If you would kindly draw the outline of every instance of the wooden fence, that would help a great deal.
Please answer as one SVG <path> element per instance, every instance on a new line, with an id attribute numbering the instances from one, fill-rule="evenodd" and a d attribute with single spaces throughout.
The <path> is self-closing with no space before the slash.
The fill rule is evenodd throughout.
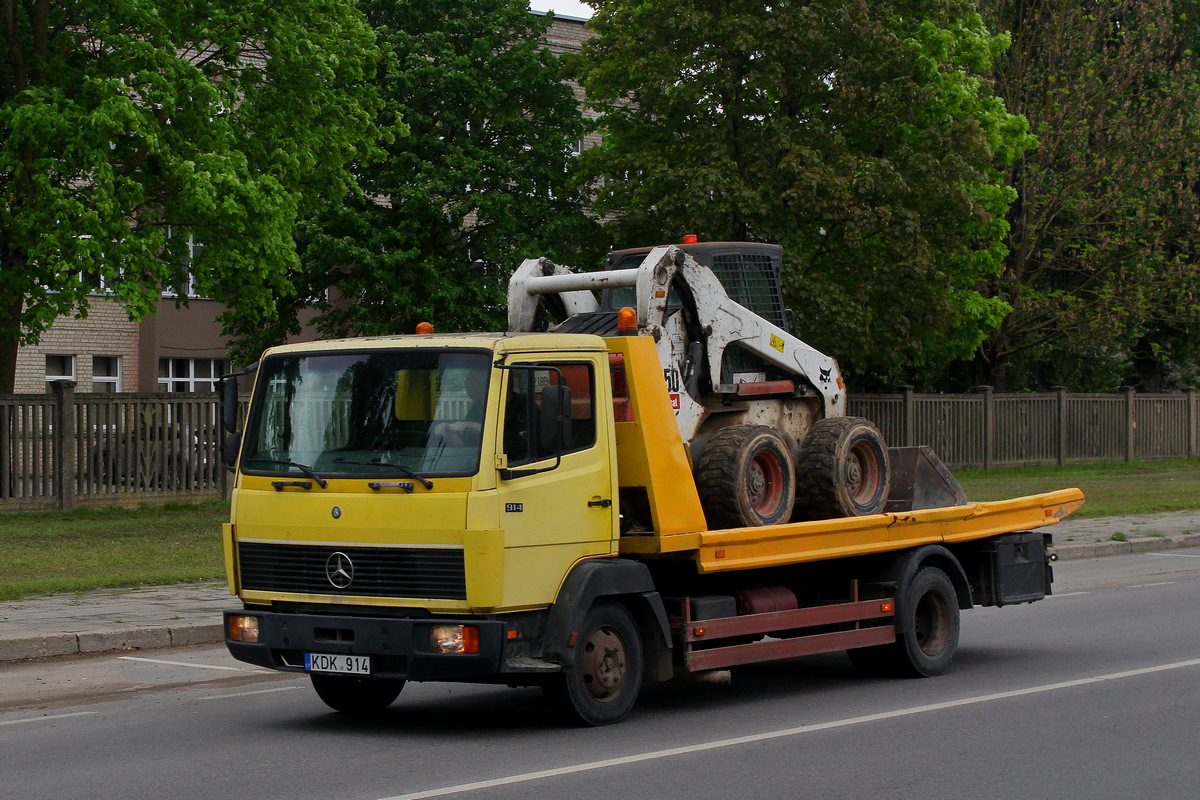
<path id="1" fill-rule="evenodd" d="M 28 511 L 173 500 L 192 501 L 224 497 L 227 477 L 219 458 L 222 437 L 215 394 L 146 393 L 126 394 L 75 394 L 73 383 L 59 382 L 50 395 L 0 395 L 0 511 Z M 1200 404 L 1195 390 L 1171 394 L 1072 394 L 1064 390 L 1043 394 L 994 394 L 988 386 L 970 394 L 918 394 L 906 387 L 895 395 L 851 396 L 848 413 L 873 419 L 891 445 L 929 444 L 950 467 L 977 467 L 1199 457 Z"/>
<path id="2" fill-rule="evenodd" d="M 216 394 L 148 393 L 76 394 L 70 382 L 57 382 L 49 395 L 0 395 L 0 511 L 69 510 L 78 506 L 128 505 L 157 500 L 193 501 L 223 497 L 226 477 L 219 458 L 221 435 Z"/>
<path id="3" fill-rule="evenodd" d="M 973 394 L 919 394 L 904 386 L 899 394 L 850 397 L 848 413 L 873 420 L 891 445 L 928 444 L 952 467 L 975 467 L 989 469 L 998 466 L 1057 464 L 1092 461 L 1120 461 L 1197 458 L 1198 406 L 1196 389 L 1170 394 L 1139 394 L 1130 389 L 1118 394 L 1074 394 L 1063 389 L 1045 394 L 995 394 L 990 387 L 981 387 Z"/>

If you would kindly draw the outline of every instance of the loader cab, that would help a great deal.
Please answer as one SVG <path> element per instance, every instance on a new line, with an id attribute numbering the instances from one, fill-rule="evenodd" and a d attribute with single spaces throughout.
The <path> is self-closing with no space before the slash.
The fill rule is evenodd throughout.
<path id="1" fill-rule="evenodd" d="M 737 242 L 701 242 L 675 245 L 714 272 L 731 299 L 781 328 L 788 329 L 788 314 L 785 309 L 781 290 L 782 246 L 772 244 Z M 636 268 L 653 248 L 641 247 L 610 252 L 606 259 L 605 270 Z M 636 306 L 636 289 L 632 286 L 603 291 L 600 305 L 602 310 L 615 311 L 623 306 Z M 673 286 L 669 297 L 668 308 L 677 308 L 683 306 L 678 287 Z"/>

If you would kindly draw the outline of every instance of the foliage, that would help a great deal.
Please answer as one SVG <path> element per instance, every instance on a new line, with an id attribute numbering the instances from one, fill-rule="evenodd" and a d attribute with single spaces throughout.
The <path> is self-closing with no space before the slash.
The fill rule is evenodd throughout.
<path id="1" fill-rule="evenodd" d="M 1200 355 L 1200 299 L 1195 292 L 1200 275 L 1195 239 L 1200 173 L 1200 129 L 1196 128 L 1200 89 L 1191 38 L 1196 36 L 1195 16 L 1181 13 L 1193 3 L 1176 0 L 1042 0 L 1020 3 L 985 0 L 980 5 L 993 28 L 1011 32 L 1013 44 L 995 65 L 995 85 L 1011 111 L 1026 115 L 1041 145 L 1013 162 L 1006 176 L 1020 197 L 1010 211 L 1009 253 L 990 293 L 1015 309 L 980 348 L 973 380 L 1007 388 L 1038 388 L 1065 381 L 1075 389 L 1110 390 L 1122 383 L 1137 383 L 1156 391 Z M 1071 366 L 1083 360 L 1094 366 L 1081 374 Z"/>
<path id="2" fill-rule="evenodd" d="M 304 265 L 296 280 L 307 288 L 299 300 L 311 302 L 322 310 L 318 325 L 325 334 L 411 333 L 417 321 L 432 321 L 439 330 L 492 329 L 503 326 L 507 277 L 522 258 L 543 255 L 564 258 L 589 230 L 580 193 L 567 187 L 573 164 L 572 145 L 582 137 L 582 115 L 558 58 L 541 43 L 550 20 L 531 15 L 523 0 L 365 0 L 360 5 L 394 55 L 394 65 L 381 65 L 376 79 L 386 103 L 378 123 L 386 128 L 402 117 L 409 133 L 388 146 L 386 160 L 360 169 L 359 180 L 366 194 L 306 220 L 300 232 Z"/>
<path id="3" fill-rule="evenodd" d="M 839 358 L 860 387 L 897 380 L 912 364 L 970 354 L 1008 309 L 1004 302 L 978 293 L 979 280 L 997 272 L 1004 257 L 1005 213 L 1014 196 L 998 168 L 1033 143 L 1021 118 L 1008 114 L 982 77 L 1007 40 L 989 34 L 967 0 L 908 2 L 820 0 L 782 4 L 737 0 L 602 0 L 592 24 L 601 36 L 586 44 L 581 78 L 606 134 L 604 145 L 586 153 L 583 168 L 596 193 L 598 210 L 615 215 L 614 236 L 625 244 L 677 241 L 685 231 L 707 239 L 773 241 L 785 245 L 785 290 L 807 341 Z"/>
<path id="4" fill-rule="evenodd" d="M 90 295 L 102 286 L 136 318 L 153 311 L 163 289 L 182 285 L 190 269 L 198 292 L 228 304 L 247 319 L 271 318 L 277 296 L 290 292 L 284 270 L 298 262 L 291 234 L 295 218 L 329 196 L 340 197 L 354 186 L 345 164 L 371 155 L 375 106 L 363 72 L 379 60 L 374 38 L 350 0 L 300 0 L 283 4 L 252 0 L 182 3 L 163 0 L 68 0 L 0 0 L 0 307 L 0 392 L 12 390 L 17 343 L 34 343 L 59 314 L 87 315 Z M 190 235 L 206 243 L 201 256 L 187 262 Z"/>

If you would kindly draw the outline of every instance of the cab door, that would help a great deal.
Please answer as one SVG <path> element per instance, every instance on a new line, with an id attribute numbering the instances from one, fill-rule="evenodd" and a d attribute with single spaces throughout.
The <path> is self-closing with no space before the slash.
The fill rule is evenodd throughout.
<path id="1" fill-rule="evenodd" d="M 498 485 L 501 526 L 505 532 L 505 606 L 538 606 L 551 603 L 566 573 L 579 559 L 615 553 L 617 525 L 611 435 L 606 415 L 598 413 L 598 401 L 609 402 L 598 381 L 607 379 L 599 358 L 578 357 L 569 359 L 509 360 L 504 369 L 503 397 L 497 451 L 502 454 Z M 562 425 L 555 404 L 564 397 L 569 389 L 569 426 Z M 557 419 L 559 432 L 568 427 L 565 439 L 551 435 Z"/>

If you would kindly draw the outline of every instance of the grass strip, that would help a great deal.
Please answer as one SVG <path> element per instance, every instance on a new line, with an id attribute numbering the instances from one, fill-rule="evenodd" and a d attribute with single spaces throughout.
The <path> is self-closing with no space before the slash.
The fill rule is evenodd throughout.
<path id="1" fill-rule="evenodd" d="M 998 500 L 1046 492 L 1056 489 L 1078 487 L 1084 492 L 1086 503 L 1072 518 L 1136 515 L 1171 511 L 1200 509 L 1200 460 L 1173 460 L 1168 461 L 1040 466 L 989 470 L 964 470 L 955 473 L 970 501 Z"/>
<path id="2" fill-rule="evenodd" d="M 0 600 L 9 601 L 32 595 L 55 592 L 192 582 L 224 578 L 224 562 L 219 526 L 228 519 L 228 503 L 216 502 L 193 505 L 171 504 L 154 508 L 86 510 L 64 513 L 0 515 L 0 548 L 5 566 L 0 579 Z"/>

